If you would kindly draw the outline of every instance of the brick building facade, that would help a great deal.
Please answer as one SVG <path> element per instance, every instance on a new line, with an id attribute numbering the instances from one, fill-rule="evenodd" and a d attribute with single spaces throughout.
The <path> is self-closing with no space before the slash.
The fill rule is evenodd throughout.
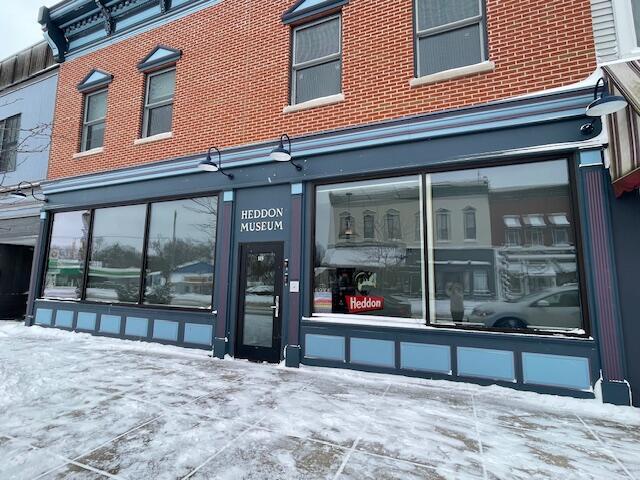
<path id="1" fill-rule="evenodd" d="M 252 2 L 224 1 L 185 17 L 67 61 L 61 65 L 49 178 L 53 179 L 103 171 L 202 152 L 212 144 L 224 148 L 275 140 L 283 131 L 294 137 L 426 113 L 460 108 L 564 86 L 584 80 L 596 68 L 589 2 L 539 1 L 529 3 L 489 0 L 486 5 L 489 60 L 495 64 L 495 71 L 414 87 L 409 86 L 415 75 L 414 60 L 413 7 L 409 0 L 383 2 L 353 0 L 342 8 L 342 82 L 343 102 L 293 113 L 283 113 L 283 108 L 289 104 L 291 26 L 283 24 L 281 16 L 294 2 L 277 0 L 272 2 Z M 173 138 L 145 145 L 133 145 L 140 136 L 145 77 L 135 66 L 158 45 L 163 45 L 182 50 L 183 56 L 177 64 L 173 128 Z M 79 150 L 84 96 L 75 88 L 92 69 L 101 69 L 115 78 L 109 86 L 104 152 L 82 160 L 72 158 Z"/>
<path id="2" fill-rule="evenodd" d="M 42 216 L 41 235 L 49 241 L 36 254 L 39 280 L 32 285 L 29 323 L 110 336 L 213 349 L 214 356 L 345 368 L 483 383 L 581 397 L 594 397 L 600 385 L 606 402 L 629 403 L 620 334 L 614 272 L 597 267 L 613 259 L 602 153 L 606 140 L 599 121 L 581 131 L 597 78 L 594 42 L 589 2 L 488 0 L 449 2 L 422 0 L 312 0 L 261 2 L 233 0 L 114 1 L 106 6 L 87 0 L 68 0 L 40 13 L 40 22 L 61 66 L 48 182 L 43 187 L 49 201 Z M 542 237 L 505 248 L 502 227 L 491 226 L 493 194 L 513 192 L 512 222 L 552 222 L 560 250 L 552 258 L 542 250 Z M 528 191 L 557 191 L 542 211 L 526 198 Z M 509 278 L 523 280 L 520 290 Z"/>

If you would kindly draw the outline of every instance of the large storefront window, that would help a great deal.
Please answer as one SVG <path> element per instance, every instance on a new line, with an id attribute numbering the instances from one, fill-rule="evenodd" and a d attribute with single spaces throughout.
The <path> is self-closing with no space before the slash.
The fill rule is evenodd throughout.
<path id="1" fill-rule="evenodd" d="M 567 161 L 560 160 L 532 164 L 476 169 L 428 175 L 427 181 L 433 218 L 429 256 L 430 300 L 430 321 L 435 324 L 449 324 L 506 329 L 526 329 L 583 332 L 578 283 L 574 225 Z M 438 218 L 443 210 L 451 214 L 451 232 L 446 246 L 438 242 L 442 237 Z M 473 242 L 469 242 L 470 221 L 468 215 L 471 208 L 475 214 Z"/>
<path id="2" fill-rule="evenodd" d="M 152 204 L 149 232 L 146 277 L 145 303 L 189 307 L 211 308 L 214 276 L 214 260 L 217 207 L 217 197 L 197 198 L 157 203 Z"/>
<path id="3" fill-rule="evenodd" d="M 160 305 L 176 307 L 212 308 L 218 196 L 210 196 L 142 204 L 95 209 L 92 216 L 90 210 L 57 213 L 54 215 L 45 284 L 43 291 L 44 298 L 94 301 L 94 302 Z M 82 285 L 86 274 L 86 288 Z M 88 268 L 84 268 L 88 256 Z M 87 248 L 89 237 L 92 244 Z M 144 292 L 141 296 L 141 284 Z"/>
<path id="4" fill-rule="evenodd" d="M 137 303 L 139 299 L 145 222 L 146 216 L 146 205 L 133 205 L 129 206 L 98 209 L 94 214 L 93 231 L 86 296 L 86 300 L 105 302 Z"/>
<path id="5" fill-rule="evenodd" d="M 320 187 L 316 191 L 315 267 L 313 308 L 315 314 L 332 313 L 420 319 L 423 324 L 424 308 L 423 242 L 414 232 L 422 230 L 421 206 L 421 179 L 417 176 L 384 180 L 356 182 Z"/>
<path id="6" fill-rule="evenodd" d="M 360 315 L 361 321 L 410 320 L 423 325 L 454 326 L 482 329 L 558 332 L 584 334 L 575 241 L 576 235 L 568 164 L 566 160 L 532 163 L 320 186 L 316 189 L 315 262 L 313 293 L 313 316 Z M 421 182 L 427 187 L 423 196 Z"/>
<path id="7" fill-rule="evenodd" d="M 90 212 L 86 210 L 82 211 L 62 212 L 54 215 L 47 263 L 47 267 L 43 294 L 45 298 L 68 299 L 77 299 L 81 297 L 84 268 L 84 260 L 86 253 L 87 237 L 89 228 Z"/>

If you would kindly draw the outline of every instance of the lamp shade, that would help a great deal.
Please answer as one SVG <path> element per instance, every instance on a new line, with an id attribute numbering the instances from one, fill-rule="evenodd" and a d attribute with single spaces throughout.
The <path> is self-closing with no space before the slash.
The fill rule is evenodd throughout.
<path id="1" fill-rule="evenodd" d="M 276 148 L 274 148 L 270 155 L 270 158 L 275 161 L 282 162 L 289 162 L 291 159 L 291 154 L 289 150 L 285 148 L 281 142 Z"/>
<path id="2" fill-rule="evenodd" d="M 17 190 L 15 191 L 10 193 L 10 195 L 12 198 L 19 199 L 23 199 L 27 197 L 27 195 L 23 192 L 21 190 Z"/>
<path id="3" fill-rule="evenodd" d="M 622 96 L 613 95 L 609 95 L 605 93 L 602 97 L 593 101 L 586 109 L 586 115 L 590 117 L 598 117 L 612 114 L 620 111 L 627 107 L 628 103 Z"/>
<path id="4" fill-rule="evenodd" d="M 214 163 L 210 157 L 205 160 L 199 163 L 198 167 L 199 169 L 204 171 L 215 172 L 219 171 L 219 166 L 215 163 Z"/>

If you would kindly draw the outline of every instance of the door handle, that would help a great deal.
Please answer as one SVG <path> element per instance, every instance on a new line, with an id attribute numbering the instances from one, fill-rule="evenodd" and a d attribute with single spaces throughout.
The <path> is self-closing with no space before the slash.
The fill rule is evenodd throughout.
<path id="1" fill-rule="evenodd" d="M 271 306 L 270 308 L 275 311 L 274 314 L 275 318 L 279 317 L 280 302 L 280 298 L 279 296 L 275 296 L 275 305 Z"/>

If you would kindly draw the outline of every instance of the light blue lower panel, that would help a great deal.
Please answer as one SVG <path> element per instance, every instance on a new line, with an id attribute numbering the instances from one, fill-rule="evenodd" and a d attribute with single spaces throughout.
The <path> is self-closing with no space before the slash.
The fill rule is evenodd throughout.
<path id="1" fill-rule="evenodd" d="M 51 325 L 52 323 L 53 310 L 51 309 L 38 308 L 36 312 L 35 323 L 41 325 Z"/>
<path id="2" fill-rule="evenodd" d="M 451 375 L 451 350 L 449 346 L 428 344 L 401 342 L 401 369 L 433 372 Z"/>
<path id="3" fill-rule="evenodd" d="M 155 320 L 153 328 L 153 338 L 156 339 L 172 341 L 177 341 L 178 337 L 178 328 L 179 324 L 176 322 L 161 320 Z"/>
<path id="4" fill-rule="evenodd" d="M 577 390 L 591 390 L 589 362 L 588 358 L 545 354 L 531 353 L 526 352 L 522 353 L 524 383 L 548 386 L 560 387 Z"/>
<path id="5" fill-rule="evenodd" d="M 457 351 L 458 367 L 458 375 L 465 376 L 515 382 L 514 354 L 510 351 L 497 350 L 465 347 L 458 347 Z"/>
<path id="6" fill-rule="evenodd" d="M 345 362 L 345 338 L 341 336 L 334 336 L 314 334 L 305 334 L 305 350 L 304 354 L 305 358 L 312 358 Z"/>
<path id="7" fill-rule="evenodd" d="M 395 367 L 395 345 L 393 341 L 361 338 L 351 338 L 350 347 L 350 359 L 351 363 L 376 366 Z"/>
<path id="8" fill-rule="evenodd" d="M 113 315 L 101 315 L 100 323 L 100 327 L 99 331 L 103 333 L 120 334 L 120 329 L 121 317 Z"/>
<path id="9" fill-rule="evenodd" d="M 91 331 L 95 330 L 96 324 L 96 314 L 94 313 L 83 312 L 79 312 L 77 317 L 76 328 L 78 330 L 84 330 Z"/>
<path id="10" fill-rule="evenodd" d="M 203 345 L 212 345 L 212 341 L 213 329 L 211 325 L 194 324 L 190 323 L 186 323 L 184 329 L 184 342 L 189 343 Z"/>
<path id="11" fill-rule="evenodd" d="M 73 324 L 73 318 L 74 312 L 66 310 L 57 310 L 55 318 L 55 324 L 57 327 L 68 328 L 72 328 Z"/>
<path id="12" fill-rule="evenodd" d="M 144 318 L 134 317 L 126 317 L 125 328 L 125 336 L 142 337 L 147 337 L 148 329 L 148 319 Z"/>

